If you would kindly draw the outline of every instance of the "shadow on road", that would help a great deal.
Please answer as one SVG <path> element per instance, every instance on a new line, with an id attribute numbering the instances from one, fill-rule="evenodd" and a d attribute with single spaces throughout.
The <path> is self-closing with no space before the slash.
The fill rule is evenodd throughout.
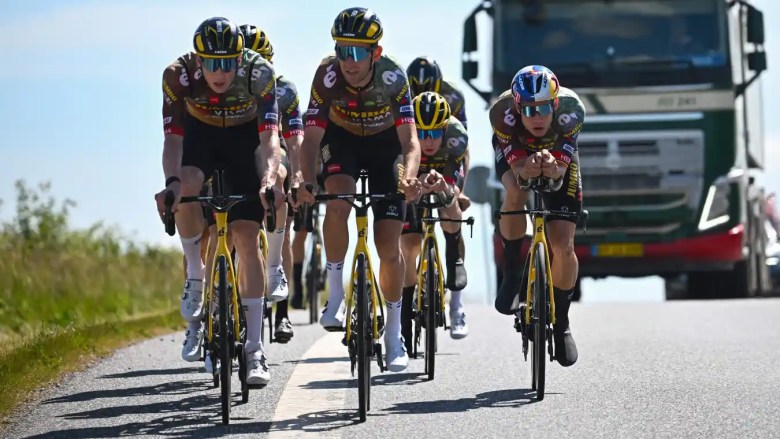
<path id="1" fill-rule="evenodd" d="M 487 392 L 478 394 L 473 398 L 464 398 L 452 400 L 438 400 L 418 402 L 399 403 L 383 411 L 393 414 L 427 414 L 461 412 L 483 408 L 514 407 L 519 407 L 538 402 L 535 398 L 536 392 L 529 389 L 510 389 Z M 545 395 L 550 395 L 557 394 L 547 392 Z"/>
<path id="2" fill-rule="evenodd" d="M 349 357 L 345 356 L 343 357 L 330 357 L 312 358 L 300 360 L 289 360 L 282 362 L 288 364 L 295 364 L 295 365 L 303 363 L 305 364 L 307 363 L 312 364 L 329 363 L 343 361 L 349 361 Z"/>
<path id="3" fill-rule="evenodd" d="M 83 392 L 70 395 L 66 395 L 45 400 L 43 404 L 69 403 L 76 402 L 84 402 L 91 401 L 102 398 L 114 398 L 144 396 L 165 394 L 166 395 L 177 395 L 186 394 L 203 390 L 211 386 L 202 380 L 186 380 L 184 381 L 174 381 L 148 386 L 128 388 L 114 388 Z"/>
<path id="4" fill-rule="evenodd" d="M 186 375 L 201 372 L 203 368 L 193 367 L 186 367 L 184 368 L 158 369 L 138 370 L 120 373 L 104 375 L 100 377 L 104 379 L 125 378 L 134 378 L 151 376 L 170 375 Z"/>

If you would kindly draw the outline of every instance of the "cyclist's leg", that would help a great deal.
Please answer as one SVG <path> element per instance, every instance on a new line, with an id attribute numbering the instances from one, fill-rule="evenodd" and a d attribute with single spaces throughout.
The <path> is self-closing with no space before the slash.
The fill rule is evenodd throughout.
<path id="1" fill-rule="evenodd" d="M 288 342 L 294 335 L 292 324 L 289 318 L 288 309 L 290 300 L 288 298 L 277 303 L 276 307 L 274 336 L 276 341 L 282 343 Z M 283 266 L 286 274 L 292 270 L 292 251 L 290 239 L 290 230 L 292 223 L 292 216 L 288 216 L 285 228 L 282 252 L 283 258 Z"/>
<path id="2" fill-rule="evenodd" d="M 461 256 L 461 249 L 464 245 L 461 230 L 461 223 L 441 222 L 441 226 L 446 242 L 446 262 L 448 274 L 447 285 L 451 292 L 450 305 L 450 336 L 455 339 L 462 339 L 468 335 L 468 326 L 466 322 L 464 309 L 462 301 L 462 293 L 467 283 L 467 277 L 465 265 Z M 458 199 L 461 189 L 460 181 L 456 181 L 454 200 L 450 205 L 439 212 L 441 218 L 461 220 L 463 216 Z"/>
<path id="3" fill-rule="evenodd" d="M 519 291 L 524 300 L 524 292 L 520 292 L 523 274 L 523 255 L 521 255 L 522 242 L 525 236 L 527 224 L 526 215 L 507 215 L 500 218 L 499 226 L 504 248 L 504 266 L 503 270 L 504 276 L 495 301 L 495 307 L 501 314 L 512 315 L 512 304 Z M 495 165 L 496 175 L 500 177 L 506 193 L 500 210 L 522 210 L 528 201 L 528 192 L 521 189 L 507 163 L 494 135 Z"/>
<path id="4" fill-rule="evenodd" d="M 406 203 L 402 201 L 393 202 L 381 201 L 373 205 L 374 221 L 374 241 L 380 261 L 379 268 L 379 285 L 387 304 L 387 320 L 384 337 L 386 352 L 387 369 L 393 372 L 405 370 L 408 365 L 408 358 L 401 334 L 401 326 L 402 292 L 404 283 L 405 263 L 400 246 L 400 240 L 406 208 Z M 369 190 L 373 193 L 393 193 L 399 190 L 399 178 L 403 171 L 401 147 L 396 130 L 390 129 L 366 139 L 366 144 L 372 146 L 361 151 L 361 162 L 369 171 Z"/>
<path id="5" fill-rule="evenodd" d="M 201 342 L 204 336 L 203 318 L 199 320 L 188 322 L 188 327 L 185 333 L 185 339 L 182 349 L 182 358 L 186 361 L 198 361 L 201 355 L 200 348 Z M 209 251 L 209 237 L 214 235 L 210 233 L 209 227 L 208 216 L 210 212 L 206 207 L 202 209 L 204 217 L 204 227 L 201 240 L 201 260 L 205 267 L 204 272 L 204 282 L 209 282 L 210 266 L 208 262 L 210 258 Z M 186 279 L 186 257 L 184 257 L 185 267 L 185 281 Z"/>
<path id="6" fill-rule="evenodd" d="M 342 304 L 344 299 L 343 268 L 349 240 L 348 220 L 352 206 L 343 200 L 330 200 L 326 205 L 326 211 L 323 223 L 323 237 L 327 262 L 326 267 L 329 290 L 328 300 L 320 320 L 321 325 L 326 328 L 343 326 L 344 317 Z M 354 150 L 350 141 L 354 136 L 345 130 L 332 124 L 328 125 L 321 147 L 321 156 L 327 158 L 323 163 L 323 177 L 327 192 L 332 194 L 347 193 L 354 193 L 356 189 L 356 178 L 359 171 L 355 158 Z"/>
<path id="7" fill-rule="evenodd" d="M 441 226 L 445 240 L 445 256 L 447 271 L 446 287 L 454 292 L 461 292 L 467 285 L 467 274 L 462 254 L 463 243 L 460 223 L 441 222 Z M 453 201 L 447 208 L 440 210 L 440 214 L 444 218 L 460 220 L 463 215 L 460 209 L 460 205 L 457 201 L 462 190 L 463 175 L 461 168 L 446 177 L 452 179 L 456 190 Z"/>
<path id="8" fill-rule="evenodd" d="M 184 361 L 198 361 L 200 357 L 198 348 L 203 336 L 201 321 L 203 309 L 203 291 L 204 269 L 201 257 L 203 223 L 202 212 L 199 203 L 181 203 L 175 217 L 185 259 L 186 278 L 181 299 L 180 310 L 181 315 L 188 323 L 181 354 Z M 203 185 L 205 178 L 210 172 L 212 151 L 208 140 L 212 138 L 214 129 L 190 117 L 185 117 L 185 133 L 183 144 L 181 178 L 181 196 L 197 196 Z"/>
<path id="9" fill-rule="evenodd" d="M 417 281 L 417 266 L 416 262 L 420 251 L 422 240 L 422 225 L 419 219 L 422 212 L 418 210 L 417 215 L 412 215 L 411 206 L 407 206 L 406 219 L 403 228 L 401 239 L 402 251 L 405 263 L 405 271 L 402 295 L 401 322 L 401 334 L 404 339 L 405 346 L 408 352 L 412 351 L 413 335 L 412 315 L 414 294 Z"/>
<path id="10" fill-rule="evenodd" d="M 308 233 L 305 227 L 301 227 L 300 230 L 296 230 L 292 241 L 292 262 L 293 282 L 294 290 L 291 304 L 293 308 L 299 309 L 303 309 L 303 266 L 305 255 L 305 244 Z M 301 209 L 306 209 L 302 205 Z"/>
<path id="11" fill-rule="evenodd" d="M 571 366 L 577 361 L 578 355 L 577 348 L 570 330 L 568 314 L 578 274 L 578 262 L 574 249 L 574 239 L 576 228 L 576 218 L 551 216 L 547 218 L 547 231 L 551 254 L 551 266 L 556 307 L 555 311 L 556 323 L 553 328 L 556 360 L 563 366 Z M 581 211 L 582 205 L 582 191 L 578 158 L 576 152 L 564 177 L 563 186 L 556 192 L 543 194 L 545 203 L 552 210 L 575 212 Z"/>
<path id="12" fill-rule="evenodd" d="M 252 384 L 266 384 L 271 380 L 266 363 L 262 336 L 265 288 L 264 284 L 265 268 L 261 262 L 259 235 L 260 226 L 264 217 L 264 209 L 259 199 L 254 197 L 233 206 L 228 215 L 229 227 L 240 264 L 239 275 L 240 292 L 245 310 L 247 329 L 247 342 L 245 348 L 248 367 L 247 383 Z M 253 195 L 259 193 L 261 187 L 255 155 L 258 145 L 257 128 L 255 123 L 251 122 L 234 128 L 230 136 L 225 136 L 221 144 L 230 145 L 229 149 L 224 149 L 226 166 L 225 180 L 232 193 Z"/>
<path id="13" fill-rule="evenodd" d="M 267 262 L 269 291 L 267 291 L 266 297 L 272 302 L 279 302 L 287 299 L 288 293 L 288 283 L 283 265 L 283 256 L 282 256 L 288 211 L 286 202 L 276 209 L 276 230 L 266 230 L 267 234 L 268 247 L 268 258 Z M 289 188 L 288 173 L 288 162 L 286 152 L 282 149 L 282 159 L 276 181 L 276 185 L 283 193 L 287 194 Z"/>

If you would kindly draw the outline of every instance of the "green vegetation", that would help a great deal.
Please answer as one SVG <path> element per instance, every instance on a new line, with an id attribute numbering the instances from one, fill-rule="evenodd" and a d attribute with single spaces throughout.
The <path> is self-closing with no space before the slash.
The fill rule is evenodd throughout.
<path id="1" fill-rule="evenodd" d="M 68 225 L 69 212 L 76 204 L 70 200 L 59 202 L 49 195 L 50 185 L 44 182 L 36 188 L 29 187 L 22 181 L 16 181 L 17 199 L 15 217 L 0 226 L 0 356 L 0 418 L 30 390 L 65 371 L 80 367 L 89 355 L 101 355 L 126 342 L 182 326 L 182 322 L 176 311 L 181 280 L 181 253 L 177 250 L 135 244 L 114 229 L 98 224 L 84 230 L 74 230 Z"/>

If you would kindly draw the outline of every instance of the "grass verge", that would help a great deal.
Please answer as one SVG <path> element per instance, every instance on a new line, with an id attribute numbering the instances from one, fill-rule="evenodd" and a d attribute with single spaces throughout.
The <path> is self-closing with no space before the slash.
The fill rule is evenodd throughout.
<path id="1" fill-rule="evenodd" d="M 122 322 L 106 323 L 79 328 L 70 328 L 38 336 L 0 357 L 0 422 L 6 424 L 15 409 L 27 400 L 35 389 L 44 387 L 58 380 L 64 373 L 81 369 L 89 365 L 92 360 L 106 355 L 132 342 L 162 334 L 181 328 L 182 322 L 178 309 L 167 313 L 148 316 Z"/>

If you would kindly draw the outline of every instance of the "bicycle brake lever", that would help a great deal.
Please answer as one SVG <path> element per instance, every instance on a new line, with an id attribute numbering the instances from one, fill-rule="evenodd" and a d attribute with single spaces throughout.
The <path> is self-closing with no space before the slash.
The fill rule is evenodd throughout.
<path id="1" fill-rule="evenodd" d="M 269 205 L 268 212 L 266 212 L 266 230 L 269 232 L 273 232 L 276 228 L 276 219 L 275 202 L 275 198 L 274 191 L 272 187 L 267 187 L 265 191 L 265 197 L 268 204 Z"/>
<path id="2" fill-rule="evenodd" d="M 475 221 L 473 217 L 474 216 L 470 217 L 466 220 L 466 224 L 470 226 L 470 238 L 473 238 L 473 226 Z"/>
<path id="3" fill-rule="evenodd" d="M 165 209 L 163 217 L 165 228 L 166 233 L 170 236 L 174 236 L 175 232 L 175 223 L 174 216 L 172 212 L 172 206 L 175 200 L 175 196 L 172 191 L 168 191 L 165 196 Z"/>

